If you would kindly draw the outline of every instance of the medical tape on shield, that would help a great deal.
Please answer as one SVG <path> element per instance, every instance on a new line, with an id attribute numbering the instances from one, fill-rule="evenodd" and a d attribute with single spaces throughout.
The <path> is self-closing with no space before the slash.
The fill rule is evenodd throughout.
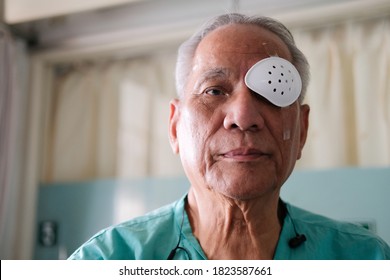
<path id="1" fill-rule="evenodd" d="M 282 107 L 281 110 L 282 126 L 282 139 L 285 141 L 289 140 L 291 137 L 291 130 L 292 124 L 291 113 L 290 115 L 286 107 Z"/>
<path id="2" fill-rule="evenodd" d="M 252 66 L 245 75 L 245 82 L 248 88 L 265 98 L 273 104 L 279 107 L 287 107 L 296 101 L 301 93 L 302 85 L 300 75 L 294 65 L 287 60 L 279 57 L 271 57 L 261 60 Z"/>

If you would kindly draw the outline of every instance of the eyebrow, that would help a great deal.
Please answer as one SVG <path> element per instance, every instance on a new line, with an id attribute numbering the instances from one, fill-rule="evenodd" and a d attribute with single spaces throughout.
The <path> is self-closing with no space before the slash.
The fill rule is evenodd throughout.
<path id="1" fill-rule="evenodd" d="M 206 70 L 208 71 L 203 72 L 198 80 L 195 85 L 195 89 L 199 89 L 202 84 L 210 80 L 217 79 L 225 79 L 229 77 L 231 72 L 229 69 L 221 67 L 215 67 L 217 68 L 213 68 Z"/>

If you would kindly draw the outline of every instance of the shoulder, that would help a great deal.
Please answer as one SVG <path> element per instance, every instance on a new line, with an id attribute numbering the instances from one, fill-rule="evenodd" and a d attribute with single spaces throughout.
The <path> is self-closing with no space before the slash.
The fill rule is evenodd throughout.
<path id="1" fill-rule="evenodd" d="M 356 237 L 361 236 L 370 238 L 371 237 L 377 237 L 366 229 L 361 226 L 360 225 L 348 222 L 344 222 L 329 218 L 322 215 L 316 214 L 306 210 L 287 204 L 288 210 L 290 215 L 294 221 L 294 223 L 298 224 L 299 226 L 315 230 L 329 234 L 342 234 L 354 236 Z"/>
<path id="2" fill-rule="evenodd" d="M 146 215 L 138 217 L 100 231 L 85 243 L 72 254 L 69 259 L 158 259 L 166 257 L 169 253 L 169 249 L 175 246 L 177 236 L 175 233 L 177 227 L 175 211 L 181 202 L 179 201 L 145 214 Z"/>
<path id="3" fill-rule="evenodd" d="M 288 211 L 298 231 L 306 235 L 308 240 L 306 245 L 307 249 L 316 251 L 322 258 L 337 259 L 390 259 L 390 247 L 379 237 L 362 226 L 357 224 L 339 221 L 301 209 L 297 207 L 287 204 Z"/>

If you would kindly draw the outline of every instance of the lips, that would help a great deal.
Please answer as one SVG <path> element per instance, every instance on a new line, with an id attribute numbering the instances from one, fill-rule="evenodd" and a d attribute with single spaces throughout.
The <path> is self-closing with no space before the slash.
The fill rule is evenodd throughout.
<path id="1" fill-rule="evenodd" d="M 239 149 L 234 149 L 220 155 L 224 158 L 233 160 L 238 161 L 252 161 L 257 160 L 265 156 L 268 158 L 269 154 L 253 148 L 237 148 Z"/>

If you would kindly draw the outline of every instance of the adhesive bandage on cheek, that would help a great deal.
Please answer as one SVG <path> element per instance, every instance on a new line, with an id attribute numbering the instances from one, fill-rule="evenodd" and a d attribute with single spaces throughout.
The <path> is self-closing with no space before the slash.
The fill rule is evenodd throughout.
<path id="1" fill-rule="evenodd" d="M 292 122 L 291 115 L 288 111 L 287 108 L 281 108 L 282 127 L 282 139 L 285 141 L 289 140 L 291 137 L 291 132 Z"/>
<path id="2" fill-rule="evenodd" d="M 261 60 L 252 66 L 245 75 L 245 83 L 248 88 L 265 98 L 273 104 L 279 107 L 287 107 L 296 101 L 301 93 L 302 85 L 301 78 L 297 70 L 292 63 L 285 59 L 278 57 L 270 57 Z"/>

